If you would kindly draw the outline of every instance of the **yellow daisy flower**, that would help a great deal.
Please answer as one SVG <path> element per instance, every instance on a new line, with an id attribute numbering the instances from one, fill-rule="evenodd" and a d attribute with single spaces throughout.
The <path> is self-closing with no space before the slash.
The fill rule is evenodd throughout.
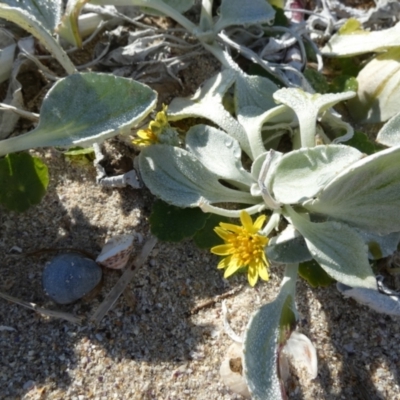
<path id="1" fill-rule="evenodd" d="M 165 130 L 163 129 L 169 128 L 169 125 L 166 113 L 168 106 L 163 104 L 161 111 L 156 114 L 155 120 L 150 122 L 147 129 L 138 130 L 137 135 L 139 138 L 133 140 L 133 144 L 140 146 L 148 146 L 153 144 L 160 143 L 160 134 Z"/>
<path id="2" fill-rule="evenodd" d="M 214 230 L 226 243 L 211 248 L 211 253 L 221 256 L 227 256 L 218 263 L 218 269 L 225 269 L 224 277 L 227 278 L 236 272 L 241 268 L 248 267 L 248 278 L 249 284 L 253 287 L 257 282 L 259 277 L 266 281 L 269 279 L 268 269 L 269 263 L 264 250 L 269 241 L 268 237 L 258 234 L 266 219 L 265 215 L 258 217 L 254 223 L 251 217 L 246 211 L 242 211 L 240 217 L 242 226 L 226 223 L 221 223 Z"/>

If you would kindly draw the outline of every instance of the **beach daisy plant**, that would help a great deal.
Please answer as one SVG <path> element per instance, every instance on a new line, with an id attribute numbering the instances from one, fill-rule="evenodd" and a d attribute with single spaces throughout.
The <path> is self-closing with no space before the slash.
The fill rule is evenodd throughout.
<path id="1" fill-rule="evenodd" d="M 276 268 L 284 266 L 285 272 L 280 293 L 274 302 L 264 305 L 252 316 L 244 335 L 244 378 L 255 399 L 281 399 L 283 395 L 278 370 L 279 359 L 277 355 L 296 325 L 295 282 L 303 263 L 314 261 L 314 271 L 320 268 L 337 282 L 342 292 L 374 307 L 379 303 L 381 312 L 391 313 L 390 297 L 379 292 L 377 282 L 369 262 L 392 254 L 400 241 L 400 217 L 398 211 L 400 203 L 400 147 L 392 144 L 396 139 L 384 140 L 383 136 L 394 137 L 392 128 L 400 123 L 398 118 L 380 135 L 382 143 L 392 146 L 385 150 L 368 155 L 344 143 L 354 134 L 351 126 L 341 120 L 331 107 L 354 96 L 353 92 L 320 95 L 307 93 L 300 89 L 288 88 L 281 89 L 264 77 L 247 75 L 233 65 L 206 82 L 192 98 L 174 98 L 168 109 L 168 120 L 173 121 L 189 118 L 202 118 L 212 122 L 212 126 L 207 124 L 192 125 L 186 133 L 181 147 L 158 143 L 144 147 L 139 156 L 140 173 L 144 182 L 153 194 L 170 204 L 184 208 L 199 208 L 205 213 L 231 218 L 232 222 L 221 222 L 214 231 L 223 242 L 213 246 L 211 252 L 221 257 L 217 268 L 224 270 L 224 277 L 228 278 L 238 271 L 245 271 L 251 287 L 266 281 Z M 234 111 L 224 108 L 226 96 L 233 96 Z M 289 142 L 291 151 L 282 152 Z M 233 222 L 238 217 L 240 224 Z"/>

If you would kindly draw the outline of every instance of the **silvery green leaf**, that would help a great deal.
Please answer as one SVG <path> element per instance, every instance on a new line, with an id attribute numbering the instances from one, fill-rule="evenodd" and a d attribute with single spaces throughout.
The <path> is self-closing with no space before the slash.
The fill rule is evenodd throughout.
<path id="1" fill-rule="evenodd" d="M 349 20 L 347 28 L 346 26 L 342 27 L 340 31 L 332 37 L 322 50 L 323 55 L 328 56 L 351 56 L 371 52 L 379 52 L 384 51 L 391 47 L 396 47 L 400 46 L 400 23 L 397 23 L 394 27 L 372 32 L 360 29 L 360 24 L 354 20 Z M 351 23 L 354 27 L 349 27 Z"/>
<path id="2" fill-rule="evenodd" d="M 243 128 L 224 107 L 222 103 L 225 94 L 234 83 L 238 72 L 231 69 L 226 69 L 206 81 L 198 90 L 192 98 L 175 98 L 168 107 L 168 116 L 169 120 L 174 121 L 192 117 L 198 117 L 205 118 L 213 122 L 239 142 L 243 151 L 250 155 L 250 146 L 245 132 Z"/>
<path id="3" fill-rule="evenodd" d="M 219 176 L 206 168 L 202 164 L 193 154 L 183 149 L 166 145 L 153 145 L 143 149 L 140 154 L 139 159 L 139 163 L 141 176 L 145 184 L 153 194 L 167 202 L 180 207 L 195 207 L 200 205 L 205 202 L 211 203 L 232 202 L 250 204 L 256 204 L 260 202 L 260 198 L 253 197 L 250 193 L 231 189 L 224 186 L 219 182 Z"/>
<path id="4" fill-rule="evenodd" d="M 342 283 L 355 287 L 362 287 L 376 289 L 376 281 L 369 263 L 367 255 L 367 247 L 359 234 L 353 229 L 344 223 L 332 221 L 317 223 L 311 222 L 304 217 L 296 213 L 289 207 L 284 207 L 292 223 L 305 239 L 308 248 L 312 256 L 331 277 Z"/>
<path id="5" fill-rule="evenodd" d="M 386 235 L 399 230 L 400 222 L 400 147 L 394 147 L 379 152 L 364 158 L 349 166 L 333 179 L 321 192 L 315 200 L 310 200 L 302 205 L 311 212 L 322 214 L 343 221 L 360 229 L 382 235 Z"/>
<path id="6" fill-rule="evenodd" d="M 398 245 L 400 242 L 400 232 L 393 232 L 387 235 L 383 236 L 378 235 L 370 232 L 366 232 L 361 230 L 357 230 L 360 235 L 364 241 L 367 245 L 369 250 L 369 258 L 377 260 L 392 255 L 397 249 Z"/>
<path id="7" fill-rule="evenodd" d="M 335 93 L 323 94 L 311 94 L 297 88 L 283 88 L 274 93 L 273 97 L 277 102 L 282 103 L 294 110 L 298 118 L 303 147 L 313 147 L 315 144 L 315 140 L 316 122 L 319 115 L 323 113 L 336 104 L 341 101 L 349 99 L 355 96 L 354 92 Z"/>
<path id="8" fill-rule="evenodd" d="M 386 121 L 395 115 L 399 112 L 400 92 L 399 82 L 400 78 L 400 47 L 396 47 L 383 54 L 378 55 L 365 66 L 359 73 L 357 77 L 358 85 L 357 97 L 348 102 L 348 108 L 352 116 L 356 121 L 364 123 L 377 123 Z"/>
<path id="9" fill-rule="evenodd" d="M 14 60 L 16 47 L 17 46 L 14 39 L 11 34 L 4 30 L 0 30 L 0 83 L 2 83 L 10 77 Z"/>
<path id="10" fill-rule="evenodd" d="M 303 237 L 294 229 L 292 225 L 288 225 L 288 227 L 279 235 L 271 238 L 268 245 L 265 250 L 268 259 L 279 263 L 299 263 L 311 260 L 312 256 L 309 251 Z"/>
<path id="11" fill-rule="evenodd" d="M 286 324 L 295 323 L 296 319 L 296 311 L 294 303 L 295 289 L 295 285 L 297 273 L 297 266 L 290 264 L 286 268 L 287 274 L 284 279 L 280 292 L 276 299 L 272 302 L 261 307 L 252 317 L 246 329 L 244 339 L 244 375 L 253 399 L 260 400 L 280 400 L 284 399 L 282 391 L 283 386 L 280 381 L 278 375 L 279 354 L 278 345 L 283 344 L 284 340 L 282 337 L 286 333 L 288 328 Z"/>
<path id="12" fill-rule="evenodd" d="M 60 80 L 50 89 L 42 103 L 39 124 L 35 129 L 25 134 L 5 140 L 0 141 L 0 155 L 38 147 L 58 146 L 63 147 L 80 146 L 84 147 L 117 135 L 121 129 L 130 127 L 141 121 L 156 106 L 157 94 L 147 86 L 132 80 L 107 74 L 93 73 L 83 73 L 81 74 L 74 74 Z"/>
<path id="13" fill-rule="evenodd" d="M 232 181 L 234 185 L 237 181 L 248 188 L 254 181 L 250 173 L 243 168 L 241 161 L 241 149 L 237 141 L 224 132 L 215 128 L 205 125 L 197 125 L 189 129 L 186 135 L 186 148 L 197 157 L 198 160 L 208 169 L 222 179 Z"/>
<path id="14" fill-rule="evenodd" d="M 59 15 L 53 15 L 53 11 L 58 9 L 58 5 L 62 2 L 59 0 L 54 2 L 55 4 L 54 9 L 51 1 L 46 1 L 47 6 L 43 6 L 44 1 L 40 2 L 26 1 L 21 2 L 15 1 L 9 3 L 17 3 L 19 6 L 12 7 L 3 3 L 5 2 L 0 3 L 0 18 L 8 20 L 20 26 L 37 38 L 56 59 L 61 64 L 68 74 L 72 74 L 76 72 L 75 66 L 73 64 L 66 53 L 52 35 L 54 25 L 58 21 Z M 32 7 L 27 9 L 23 6 L 25 3 Z M 37 3 L 42 3 L 42 7 L 37 7 L 36 4 L 41 5 Z M 39 13 L 41 17 L 38 16 Z"/>
<path id="15" fill-rule="evenodd" d="M 400 146 L 400 112 L 391 118 L 387 122 L 381 129 L 378 134 L 376 140 L 377 142 L 390 147 L 393 146 Z"/>
<path id="16" fill-rule="evenodd" d="M 251 147 L 251 158 L 254 159 L 265 151 L 261 134 L 261 128 L 266 121 L 277 114 L 283 113 L 283 110 L 277 108 L 272 96 L 278 88 L 275 84 L 266 78 L 258 76 L 250 76 L 238 70 L 235 82 L 234 98 L 236 115 L 239 122 L 245 130 Z M 290 120 L 286 122 L 290 123 Z"/>
<path id="17" fill-rule="evenodd" d="M 337 284 L 337 288 L 341 293 L 344 297 L 350 297 L 354 299 L 359 303 L 367 306 L 376 312 L 394 316 L 400 316 L 400 300 L 399 296 L 391 295 L 384 294 L 372 289 L 355 287 L 355 288 L 346 285 L 338 282 Z"/>
<path id="18" fill-rule="evenodd" d="M 172 8 L 180 13 L 183 13 L 189 10 L 194 4 L 194 0 L 161 0 L 165 3 Z M 164 15 L 164 14 L 156 9 L 149 7 L 140 7 L 140 8 L 143 13 L 157 16 Z"/>
<path id="19" fill-rule="evenodd" d="M 2 0 L 1 3 L 10 7 L 16 8 L 24 11 L 29 14 L 37 21 L 42 24 L 44 28 L 51 32 L 53 32 L 59 23 L 60 22 L 63 6 L 63 0 L 22 0 Z M 1 17 L 1 10 L 0 15 Z"/>
<path id="20" fill-rule="evenodd" d="M 272 180 L 271 188 L 273 197 L 282 204 L 293 204 L 300 203 L 318 194 L 326 184 L 345 168 L 362 158 L 363 154 L 353 147 L 342 145 L 322 145 L 310 148 L 302 148 L 283 155 L 276 167 Z"/>
<path id="21" fill-rule="evenodd" d="M 222 0 L 220 11 L 220 17 L 214 27 L 214 32 L 217 33 L 229 26 L 234 25 L 243 25 L 267 23 L 267 24 L 272 23 L 275 16 L 275 11 L 267 1 L 261 0 L 255 0 L 244 2 L 241 0 Z"/>
<path id="22" fill-rule="evenodd" d="M 239 70 L 236 76 L 234 97 L 236 114 L 248 117 L 258 116 L 271 109 L 276 107 L 276 104 L 274 100 L 273 95 L 279 88 L 271 81 L 265 77 L 248 75 Z"/>

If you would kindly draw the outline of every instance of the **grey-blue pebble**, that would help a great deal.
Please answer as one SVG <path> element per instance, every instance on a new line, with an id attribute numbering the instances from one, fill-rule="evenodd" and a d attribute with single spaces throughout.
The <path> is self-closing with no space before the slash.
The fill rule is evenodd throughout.
<path id="1" fill-rule="evenodd" d="M 100 281 L 102 274 L 102 270 L 93 260 L 74 253 L 66 253 L 55 257 L 47 264 L 43 272 L 42 281 L 43 287 L 48 296 L 57 303 L 62 304 L 69 304 L 81 298 L 95 288 Z"/>

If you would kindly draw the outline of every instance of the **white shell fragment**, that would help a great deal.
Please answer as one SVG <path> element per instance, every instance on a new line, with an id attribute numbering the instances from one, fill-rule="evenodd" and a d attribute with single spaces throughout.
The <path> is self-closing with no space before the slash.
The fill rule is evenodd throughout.
<path id="1" fill-rule="evenodd" d="M 97 256 L 96 262 L 106 267 L 113 269 L 122 269 L 126 265 L 128 261 L 134 246 L 133 243 L 134 239 L 134 235 L 120 235 L 111 238 L 107 241 L 98 257 Z"/>
<path id="2" fill-rule="evenodd" d="M 247 399 L 250 399 L 251 397 L 250 393 L 244 378 L 241 372 L 243 363 L 242 360 L 243 354 L 242 347 L 243 345 L 239 343 L 233 343 L 228 349 L 226 356 L 223 361 L 220 368 L 220 374 L 222 382 L 233 392 L 242 396 Z"/>
<path id="3" fill-rule="evenodd" d="M 318 369 L 318 364 L 316 350 L 314 346 L 308 337 L 303 334 L 296 331 L 293 331 L 290 337 L 287 341 L 283 348 L 283 353 L 288 356 L 293 365 L 297 370 L 301 369 L 305 369 L 307 373 L 309 381 L 317 377 Z"/>

